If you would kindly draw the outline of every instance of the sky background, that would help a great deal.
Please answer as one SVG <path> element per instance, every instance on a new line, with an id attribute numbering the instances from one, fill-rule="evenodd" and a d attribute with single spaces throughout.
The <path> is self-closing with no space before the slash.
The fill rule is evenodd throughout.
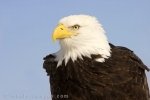
<path id="1" fill-rule="evenodd" d="M 49 96 L 50 92 L 49 87 L 49 81 L 45 71 L 42 67 L 43 57 L 50 53 L 56 52 L 59 48 L 58 43 L 54 43 L 51 39 L 51 34 L 58 22 L 62 17 L 67 16 L 73 14 L 86 14 L 96 16 L 103 26 L 107 34 L 109 41 L 110 42 L 116 45 L 119 45 L 127 47 L 134 51 L 143 61 L 146 65 L 150 67 L 150 32 L 150 0 L 52 0 L 0 0 L 0 100 L 49 100 Z M 149 83 L 150 85 L 150 73 L 147 73 Z"/>

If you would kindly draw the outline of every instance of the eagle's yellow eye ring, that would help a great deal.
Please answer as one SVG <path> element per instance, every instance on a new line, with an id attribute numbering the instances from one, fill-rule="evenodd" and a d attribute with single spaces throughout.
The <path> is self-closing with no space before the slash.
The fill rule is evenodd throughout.
<path id="1" fill-rule="evenodd" d="M 75 30 L 77 30 L 81 27 L 79 25 L 75 25 L 71 27 Z"/>

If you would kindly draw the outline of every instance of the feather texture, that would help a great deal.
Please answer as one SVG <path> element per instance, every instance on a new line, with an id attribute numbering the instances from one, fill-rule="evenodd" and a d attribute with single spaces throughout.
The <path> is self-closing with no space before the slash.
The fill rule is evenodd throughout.
<path id="1" fill-rule="evenodd" d="M 73 62 L 71 58 L 65 66 L 65 62 L 64 59 L 62 63 L 59 68 L 58 66 L 57 68 L 57 61 L 55 61 L 55 56 L 53 55 L 48 55 L 48 56 L 44 58 L 44 62 L 43 66 L 47 73 L 50 77 L 51 92 L 53 96 L 52 100 L 149 100 L 149 90 L 146 77 L 145 70 L 149 70 L 137 56 L 130 50 L 128 48 L 117 46 L 110 44 L 111 48 L 111 57 L 110 57 L 103 62 L 97 62 L 95 59 L 103 57 L 100 55 L 91 54 L 91 58 L 84 56 L 81 57 L 84 59 L 77 58 L 77 60 Z"/>

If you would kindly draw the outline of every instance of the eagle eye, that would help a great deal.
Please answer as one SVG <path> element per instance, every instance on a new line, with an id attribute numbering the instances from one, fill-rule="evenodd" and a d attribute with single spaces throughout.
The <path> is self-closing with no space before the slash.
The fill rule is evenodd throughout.
<path id="1" fill-rule="evenodd" d="M 75 25 L 71 27 L 75 30 L 77 30 L 81 27 L 79 25 Z"/>

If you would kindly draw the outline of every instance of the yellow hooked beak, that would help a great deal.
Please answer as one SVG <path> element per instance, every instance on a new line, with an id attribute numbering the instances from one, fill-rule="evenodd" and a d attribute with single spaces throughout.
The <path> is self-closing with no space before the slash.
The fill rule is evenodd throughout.
<path id="1" fill-rule="evenodd" d="M 67 27 L 66 28 L 63 24 L 59 24 L 61 25 L 58 25 L 55 29 L 53 34 L 52 37 L 54 41 L 57 39 L 61 39 L 66 38 L 71 36 L 72 34 Z"/>

